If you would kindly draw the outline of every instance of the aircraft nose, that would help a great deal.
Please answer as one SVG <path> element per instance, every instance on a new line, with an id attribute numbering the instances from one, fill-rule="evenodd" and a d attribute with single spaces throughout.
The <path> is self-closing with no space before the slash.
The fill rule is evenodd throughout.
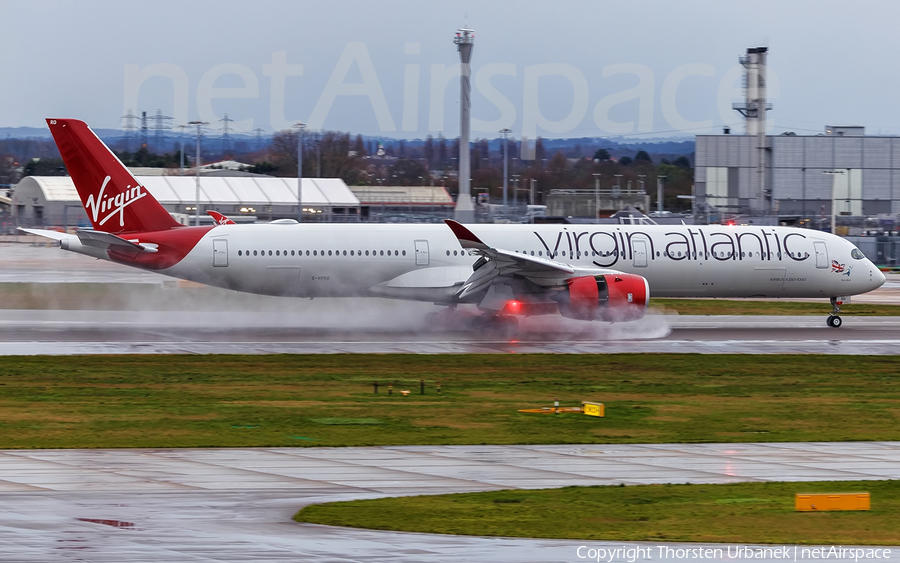
<path id="1" fill-rule="evenodd" d="M 873 289 L 876 289 L 880 287 L 885 283 L 886 279 L 885 274 L 874 265 L 871 266 L 874 271 L 872 279 L 874 285 Z"/>

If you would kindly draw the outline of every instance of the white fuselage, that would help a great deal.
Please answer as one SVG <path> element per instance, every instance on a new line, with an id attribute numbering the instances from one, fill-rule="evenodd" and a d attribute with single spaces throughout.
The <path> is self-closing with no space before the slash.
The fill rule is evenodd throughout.
<path id="1" fill-rule="evenodd" d="M 615 270 L 645 276 L 654 297 L 835 297 L 868 292 L 882 285 L 885 276 L 863 256 L 844 239 L 819 231 L 781 227 L 578 225 L 483 225 L 470 227 L 488 246 L 554 260 L 569 265 L 580 272 Z M 383 295 L 375 286 L 391 286 L 391 297 L 446 302 L 453 289 L 467 279 L 478 256 L 474 252 L 463 250 L 451 230 L 444 224 L 258 224 L 216 226 L 177 264 L 160 273 L 245 292 L 301 297 Z"/>

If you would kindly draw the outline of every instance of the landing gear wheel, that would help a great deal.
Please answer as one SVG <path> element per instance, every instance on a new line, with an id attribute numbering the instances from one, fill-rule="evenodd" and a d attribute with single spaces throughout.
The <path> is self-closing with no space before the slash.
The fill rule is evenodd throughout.
<path id="1" fill-rule="evenodd" d="M 490 334 L 492 336 L 498 336 L 504 338 L 508 338 L 513 336 L 517 333 L 518 327 L 518 321 L 515 317 L 506 315 L 500 316 L 485 314 L 471 319 L 468 323 L 470 329 L 477 332 Z"/>
<path id="2" fill-rule="evenodd" d="M 842 325 L 842 320 L 839 315 L 840 311 L 840 304 L 837 297 L 830 298 L 833 309 L 827 320 L 827 325 L 832 328 L 840 328 Z"/>
<path id="3" fill-rule="evenodd" d="M 498 334 L 499 335 L 505 338 L 510 338 L 515 336 L 518 331 L 518 320 L 512 316 L 499 316 L 495 318 L 495 329 Z"/>

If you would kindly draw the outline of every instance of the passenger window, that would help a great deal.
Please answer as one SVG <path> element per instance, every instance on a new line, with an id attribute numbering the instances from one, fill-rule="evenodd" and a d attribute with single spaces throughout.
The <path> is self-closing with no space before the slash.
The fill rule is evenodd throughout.
<path id="1" fill-rule="evenodd" d="M 406 252 L 404 249 L 402 252 L 403 257 L 404 256 L 406 256 Z"/>
<path id="2" fill-rule="evenodd" d="M 367 251 L 369 250 L 365 251 L 365 255 L 368 256 L 369 256 L 369 251 Z"/>
<path id="3" fill-rule="evenodd" d="M 254 257 L 255 256 L 257 256 L 257 252 L 255 249 L 253 252 Z"/>
<path id="4" fill-rule="evenodd" d="M 384 250 L 380 251 L 380 255 L 383 256 L 384 256 L 384 251 L 382 251 Z"/>

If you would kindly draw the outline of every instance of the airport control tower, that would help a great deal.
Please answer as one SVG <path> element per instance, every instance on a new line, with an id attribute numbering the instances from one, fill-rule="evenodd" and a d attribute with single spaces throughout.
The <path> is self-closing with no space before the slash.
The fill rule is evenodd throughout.
<path id="1" fill-rule="evenodd" d="M 470 64 L 472 52 L 474 45 L 474 30 L 463 28 L 457 31 L 454 41 L 458 48 L 461 63 L 460 78 L 460 118 L 459 193 L 457 200 L 455 212 L 455 219 L 462 223 L 469 223 L 474 222 L 475 217 L 470 188 L 470 152 L 469 143 L 471 102 L 470 97 Z"/>
<path id="2" fill-rule="evenodd" d="M 740 57 L 739 61 L 745 69 L 744 87 L 745 93 L 745 101 L 741 103 L 734 103 L 732 107 L 744 116 L 746 127 L 745 134 L 749 136 L 756 136 L 756 140 L 758 153 L 755 197 L 751 198 L 751 206 L 754 212 L 761 214 L 768 214 L 768 195 L 770 191 L 766 185 L 766 162 L 767 150 L 766 127 L 766 112 L 772 109 L 772 104 L 766 101 L 767 92 L 766 77 L 768 47 L 763 47 L 747 48 L 746 56 Z"/>

